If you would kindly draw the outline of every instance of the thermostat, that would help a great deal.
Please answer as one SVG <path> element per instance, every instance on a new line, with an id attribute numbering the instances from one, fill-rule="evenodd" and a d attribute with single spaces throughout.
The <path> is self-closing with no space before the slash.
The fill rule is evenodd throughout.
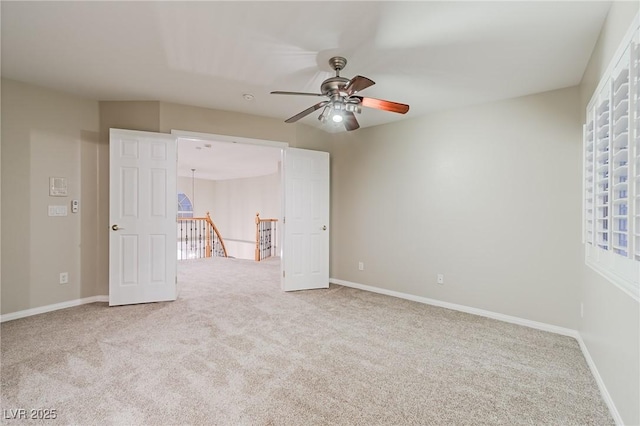
<path id="1" fill-rule="evenodd" d="M 56 197 L 67 197 L 67 179 L 63 177 L 50 177 L 49 184 L 49 195 Z"/>

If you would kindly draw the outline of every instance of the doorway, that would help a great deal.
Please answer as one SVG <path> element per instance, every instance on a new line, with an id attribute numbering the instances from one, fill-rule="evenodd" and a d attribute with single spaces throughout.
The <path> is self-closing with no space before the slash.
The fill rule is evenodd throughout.
<path id="1" fill-rule="evenodd" d="M 255 260 L 256 244 L 256 220 L 257 214 L 263 223 L 265 219 L 273 220 L 275 233 L 270 240 L 274 245 L 273 256 L 280 257 L 279 248 L 281 239 L 280 228 L 277 224 L 282 222 L 282 202 L 283 198 L 282 171 L 282 162 L 283 152 L 281 147 L 223 141 L 213 137 L 207 139 L 179 137 L 177 145 L 178 154 L 177 179 L 178 204 L 184 204 L 184 200 L 189 200 L 191 218 L 203 218 L 210 217 L 223 239 L 226 256 L 240 259 Z M 179 232 L 178 259 L 188 259 L 198 255 L 199 250 L 192 250 L 189 244 L 194 245 L 198 243 L 187 233 Z M 188 222 L 197 223 L 196 219 Z"/>
<path id="2" fill-rule="evenodd" d="M 287 143 L 273 141 L 176 130 L 171 131 L 179 140 L 190 140 L 208 143 L 212 141 L 257 146 L 264 148 L 278 148 L 280 155 L 280 180 L 281 184 L 280 197 L 281 225 L 278 232 L 281 243 L 280 254 L 281 288 L 286 291 L 326 288 L 329 286 L 329 152 L 290 148 Z"/>

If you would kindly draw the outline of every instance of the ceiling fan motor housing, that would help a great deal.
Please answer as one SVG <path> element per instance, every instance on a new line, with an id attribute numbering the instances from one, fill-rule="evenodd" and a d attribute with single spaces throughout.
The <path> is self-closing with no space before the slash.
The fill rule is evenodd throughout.
<path id="1" fill-rule="evenodd" d="M 350 80 L 346 78 L 337 76 L 325 80 L 321 86 L 321 91 L 325 96 L 331 97 L 334 95 L 343 96 L 346 96 L 344 89 Z M 339 92 L 345 93 L 343 95 Z"/>

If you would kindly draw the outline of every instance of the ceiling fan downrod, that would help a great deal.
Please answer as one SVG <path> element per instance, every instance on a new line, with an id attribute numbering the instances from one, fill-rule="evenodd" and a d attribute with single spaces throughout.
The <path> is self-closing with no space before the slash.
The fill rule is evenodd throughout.
<path id="1" fill-rule="evenodd" d="M 339 76 L 340 71 L 346 67 L 347 61 L 344 57 L 336 56 L 329 59 L 329 63 L 332 68 L 336 71 L 336 77 L 340 77 Z"/>

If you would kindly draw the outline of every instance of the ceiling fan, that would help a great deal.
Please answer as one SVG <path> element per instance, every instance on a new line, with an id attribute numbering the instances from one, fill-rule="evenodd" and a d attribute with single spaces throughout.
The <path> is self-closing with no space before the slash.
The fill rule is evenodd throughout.
<path id="1" fill-rule="evenodd" d="M 315 96 L 328 97 L 329 99 L 318 103 L 286 120 L 285 123 L 293 123 L 313 112 L 324 107 L 322 112 L 318 119 L 324 123 L 330 119 L 336 123 L 343 123 L 347 131 L 357 130 L 360 126 L 354 113 L 360 114 L 363 106 L 403 114 L 409 111 L 409 105 L 378 99 L 356 96 L 357 93 L 375 84 L 375 82 L 363 76 L 355 76 L 350 80 L 340 76 L 340 71 L 346 66 L 347 62 L 345 58 L 337 56 L 330 59 L 329 63 L 336 72 L 336 76 L 326 79 L 321 86 L 321 93 L 274 91 L 270 94 Z"/>

